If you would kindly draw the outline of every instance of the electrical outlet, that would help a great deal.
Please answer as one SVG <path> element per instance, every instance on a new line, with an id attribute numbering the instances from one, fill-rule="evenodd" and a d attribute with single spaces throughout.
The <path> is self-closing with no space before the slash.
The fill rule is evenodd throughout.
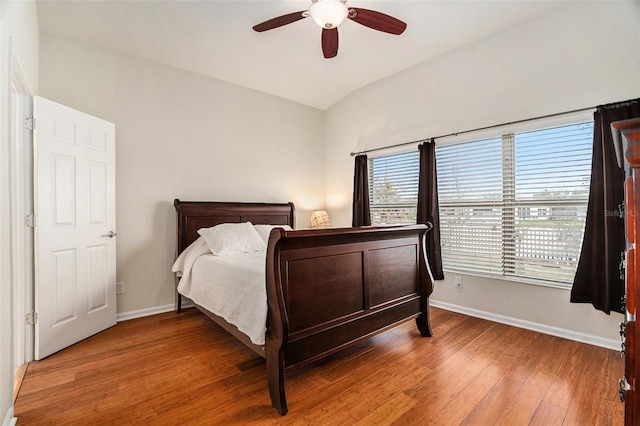
<path id="1" fill-rule="evenodd" d="M 455 276 L 454 279 L 454 284 L 457 289 L 460 290 L 462 289 L 462 280 L 460 276 Z"/>
<path id="2" fill-rule="evenodd" d="M 116 285 L 116 294 L 124 294 L 125 292 L 125 283 L 123 282 L 118 282 Z"/>

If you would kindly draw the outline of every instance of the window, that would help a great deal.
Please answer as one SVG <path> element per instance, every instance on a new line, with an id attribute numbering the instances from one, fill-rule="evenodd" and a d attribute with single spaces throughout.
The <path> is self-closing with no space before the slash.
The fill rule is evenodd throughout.
<path id="1" fill-rule="evenodd" d="M 589 122 L 553 128 L 505 135 L 501 137 L 436 148 L 438 176 L 443 264 L 444 268 L 531 278 L 564 283 L 572 282 L 581 249 L 589 190 L 593 123 Z"/>
<path id="2" fill-rule="evenodd" d="M 369 189 L 371 220 L 372 225 L 389 224 L 416 224 L 419 165 L 419 153 L 414 152 L 369 159 Z"/>
<path id="3" fill-rule="evenodd" d="M 447 269 L 535 279 L 567 284 L 572 282 L 581 248 L 589 191 L 593 121 L 520 133 L 512 133 L 486 139 L 436 147 L 443 266 Z M 372 224 L 389 223 L 415 223 L 419 158 L 417 152 L 370 159 L 370 192 Z"/>
<path id="4" fill-rule="evenodd" d="M 443 267 L 470 271 L 502 274 L 503 244 L 503 217 L 502 206 L 503 192 L 502 139 L 498 137 L 474 142 L 436 148 L 436 162 L 437 166 Z"/>

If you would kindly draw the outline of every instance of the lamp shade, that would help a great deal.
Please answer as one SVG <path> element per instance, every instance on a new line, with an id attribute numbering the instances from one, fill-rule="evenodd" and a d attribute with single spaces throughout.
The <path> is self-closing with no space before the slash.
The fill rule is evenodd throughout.
<path id="1" fill-rule="evenodd" d="M 310 227 L 314 228 L 323 227 L 329 227 L 330 223 L 327 211 L 321 210 L 316 210 L 312 212 L 310 222 Z"/>
<path id="2" fill-rule="evenodd" d="M 348 14 L 348 10 L 345 4 L 339 0 L 318 0 L 310 7 L 309 12 L 311 17 L 320 27 L 328 29 L 336 28 L 339 25 L 345 20 Z"/>

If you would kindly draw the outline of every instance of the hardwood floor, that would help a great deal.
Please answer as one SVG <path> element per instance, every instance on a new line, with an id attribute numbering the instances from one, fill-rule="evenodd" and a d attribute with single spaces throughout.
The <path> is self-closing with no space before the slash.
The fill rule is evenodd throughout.
<path id="1" fill-rule="evenodd" d="M 181 314 L 169 313 L 122 322 L 108 330 L 29 366 L 15 405 L 19 425 L 88 425 L 92 424 L 137 425 L 297 424 L 334 425 L 350 424 L 369 425 L 622 425 L 624 408 L 617 395 L 617 381 L 623 374 L 623 361 L 618 352 L 432 308 L 433 338 L 420 338 L 414 322 L 409 322 L 288 377 L 286 386 L 290 413 L 281 418 L 270 406 L 264 361 L 193 308 Z"/>

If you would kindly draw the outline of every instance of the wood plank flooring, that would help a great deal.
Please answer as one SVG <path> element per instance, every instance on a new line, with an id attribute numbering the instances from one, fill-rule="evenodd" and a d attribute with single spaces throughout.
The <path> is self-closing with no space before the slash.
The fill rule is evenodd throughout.
<path id="1" fill-rule="evenodd" d="M 101 333 L 29 366 L 15 405 L 19 425 L 212 425 L 225 424 L 284 425 L 568 425 L 623 425 L 623 405 L 617 397 L 617 381 L 623 374 L 624 363 L 618 352 L 432 308 L 433 338 L 421 338 L 413 321 L 386 332 L 326 360 L 289 376 L 285 382 L 290 413 L 281 418 L 270 406 L 264 361 L 193 308 L 181 314 L 168 313 L 122 322 Z"/>

